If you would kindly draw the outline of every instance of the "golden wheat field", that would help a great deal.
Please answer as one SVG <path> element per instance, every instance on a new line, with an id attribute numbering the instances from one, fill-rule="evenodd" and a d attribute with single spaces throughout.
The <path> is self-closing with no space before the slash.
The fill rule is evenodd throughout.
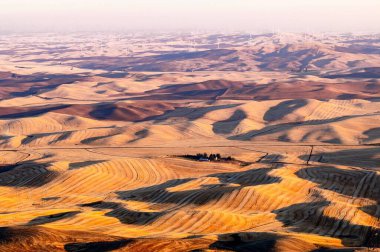
<path id="1" fill-rule="evenodd" d="M 380 70 L 380 55 L 364 50 L 380 46 L 377 36 L 354 38 L 343 36 L 321 37 L 292 34 L 265 34 L 252 37 L 238 34 L 221 37 L 222 44 L 217 46 L 211 34 L 197 35 L 197 46 L 188 48 L 185 37 L 164 35 L 148 39 L 143 36 L 97 37 L 41 34 L 33 37 L 19 36 L 0 37 L 0 251 L 324 251 L 374 251 L 380 247 Z M 352 46 L 352 39 L 362 41 L 360 46 Z M 214 153 L 221 156 L 215 160 L 207 156 Z"/>

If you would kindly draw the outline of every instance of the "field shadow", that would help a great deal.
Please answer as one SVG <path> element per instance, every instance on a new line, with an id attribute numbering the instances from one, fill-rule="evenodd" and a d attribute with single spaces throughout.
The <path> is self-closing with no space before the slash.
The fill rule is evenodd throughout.
<path id="1" fill-rule="evenodd" d="M 101 210 L 111 209 L 112 211 L 106 213 L 105 216 L 117 218 L 121 223 L 126 224 L 144 225 L 148 224 L 161 216 L 165 215 L 165 212 L 145 212 L 129 210 L 120 203 L 99 201 L 79 205 L 82 207 L 90 207 L 96 209 L 103 209 Z"/>
<path id="2" fill-rule="evenodd" d="M 367 136 L 367 139 L 363 139 L 366 141 L 372 141 L 377 140 L 379 139 L 380 141 L 380 127 L 376 128 L 373 128 L 368 130 L 362 133 Z"/>
<path id="3" fill-rule="evenodd" d="M 231 117 L 223 121 L 219 121 L 214 123 L 213 126 L 213 132 L 217 134 L 228 134 L 232 133 L 235 129 L 240 123 L 243 120 L 248 117 L 247 116 L 246 113 L 242 110 L 239 109 L 235 111 Z"/>
<path id="4" fill-rule="evenodd" d="M 31 134 L 26 136 L 21 142 L 22 145 L 26 145 L 31 143 L 36 140 L 43 137 L 52 136 L 58 135 L 59 136 L 55 139 L 49 142 L 49 144 L 53 144 L 57 143 L 61 141 L 64 141 L 70 138 L 70 136 L 74 133 L 71 131 L 64 131 L 60 132 L 44 133 Z"/>
<path id="5" fill-rule="evenodd" d="M 285 163 L 282 160 L 286 159 L 285 158 L 283 155 L 279 154 L 269 154 L 268 152 L 268 154 L 261 157 L 257 162 L 270 164 L 275 163 L 278 165 Z"/>
<path id="6" fill-rule="evenodd" d="M 134 241 L 130 239 L 124 239 L 126 240 L 106 241 L 90 242 L 84 243 L 86 242 L 79 243 L 81 242 L 75 243 L 68 243 L 64 245 L 64 247 L 65 251 L 70 252 L 101 252 L 114 251 L 120 249 L 129 245 L 129 244 Z"/>
<path id="7" fill-rule="evenodd" d="M 102 103 L 100 104 L 96 104 L 94 108 L 89 112 L 89 116 L 92 118 L 99 120 L 106 120 L 110 118 L 112 114 L 116 112 L 118 109 L 118 108 L 115 104 L 109 103 Z"/>
<path id="8" fill-rule="evenodd" d="M 285 101 L 281 102 L 275 106 L 271 107 L 264 115 L 263 119 L 268 122 L 271 122 L 276 121 L 282 119 L 296 110 L 303 107 L 307 105 L 307 101 L 305 100 L 288 100 L 290 101 Z"/>
<path id="9" fill-rule="evenodd" d="M 81 169 L 82 168 L 93 165 L 102 163 L 108 161 L 106 160 L 92 160 L 94 161 L 89 160 L 91 161 L 86 161 L 71 163 L 69 165 L 69 170 Z"/>
<path id="10" fill-rule="evenodd" d="M 204 116 L 208 113 L 218 110 L 220 110 L 232 108 L 239 106 L 241 104 L 228 104 L 226 105 L 221 105 L 206 107 L 197 108 L 185 107 L 180 107 L 176 108 L 173 110 L 166 111 L 165 113 L 161 115 L 148 117 L 143 120 L 145 121 L 154 120 L 156 124 L 157 123 L 163 122 L 169 119 L 174 118 L 179 118 L 181 117 L 186 118 L 191 121 L 202 118 Z"/>
<path id="11" fill-rule="evenodd" d="M 123 132 L 120 131 L 122 130 L 118 130 L 116 129 L 106 135 L 91 137 L 84 139 L 83 139 L 79 142 L 82 144 L 89 144 L 87 145 L 95 144 L 96 142 L 96 141 L 108 139 L 118 135 Z"/>
<path id="12" fill-rule="evenodd" d="M 260 168 L 258 169 L 252 169 L 247 171 L 230 173 L 222 173 L 210 175 L 207 177 L 214 177 L 218 178 L 222 183 L 230 184 L 228 183 L 234 184 L 238 184 L 242 187 L 248 186 L 252 186 L 268 184 L 279 183 L 281 182 L 281 178 L 279 177 L 274 176 L 267 174 L 271 171 L 275 169 L 276 168 Z"/>
<path id="13" fill-rule="evenodd" d="M 59 172 L 49 170 L 50 163 L 37 163 L 33 161 L 20 162 L 20 163 L 2 166 L 0 169 L 0 186 L 13 187 L 40 187 L 52 181 L 59 176 Z"/>
<path id="14" fill-rule="evenodd" d="M 0 246 L 2 242 L 3 243 L 9 243 L 14 242 L 18 240 L 22 240 L 29 237 L 30 236 L 32 236 L 34 232 L 33 231 L 35 230 L 30 230 L 23 227 L 0 227 Z"/>
<path id="15" fill-rule="evenodd" d="M 377 211 L 378 205 L 374 204 L 375 205 L 369 205 L 361 207 L 359 209 L 364 212 L 378 219 L 380 219 L 380 212 Z M 380 237 L 379 238 L 380 240 Z"/>
<path id="16" fill-rule="evenodd" d="M 322 200 L 321 201 L 297 204 L 284 208 L 272 211 L 277 214 L 277 218 L 282 221 L 284 225 L 291 226 L 293 231 L 300 232 L 324 233 L 326 235 L 340 238 L 345 246 L 362 246 L 380 248 L 380 229 L 373 226 L 369 226 L 353 224 L 346 220 L 323 215 L 324 209 L 330 205 L 330 201 Z M 346 170 L 328 166 L 321 166 L 301 169 L 295 173 L 298 177 L 318 184 L 319 188 L 337 193 L 353 198 L 365 198 L 377 202 L 377 204 L 360 207 L 359 209 L 368 214 L 378 219 L 379 215 L 377 210 L 380 199 L 380 191 L 376 188 L 380 181 L 380 177 L 375 171 L 361 170 Z"/>
<path id="17" fill-rule="evenodd" d="M 148 137 L 149 135 L 149 131 L 148 129 L 144 129 L 142 130 L 141 130 L 135 133 L 135 136 L 136 138 L 129 141 L 127 142 L 129 143 L 133 143 Z"/>
<path id="18" fill-rule="evenodd" d="M 246 133 L 241 134 L 229 137 L 228 138 L 229 140 L 233 140 L 248 141 L 253 139 L 258 136 L 262 136 L 286 131 L 291 130 L 297 127 L 308 126 L 313 126 L 333 123 L 347 120 L 355 118 L 372 116 L 380 114 L 378 112 L 373 114 L 357 115 L 345 116 L 328 119 L 321 120 L 299 121 L 295 122 L 283 123 L 272 125 L 267 126 L 259 130 L 252 130 Z"/>
<path id="19" fill-rule="evenodd" d="M 380 203 L 380 191 L 376 189 L 376 185 L 380 184 L 380 176 L 376 172 L 363 170 L 346 170 L 340 169 L 330 166 L 322 166 L 318 167 L 314 167 L 306 168 L 300 170 L 295 173 L 300 178 L 311 181 L 318 184 L 318 186 L 322 189 L 328 190 L 351 197 L 358 198 L 367 198 L 375 201 Z"/>
<path id="20" fill-rule="evenodd" d="M 64 84 L 72 84 L 78 81 L 85 81 L 88 77 L 77 74 L 52 74 L 40 72 L 26 75 L 14 74 L 6 76 L 2 79 L 0 83 L 0 87 L 4 87 L 4 91 L 0 95 L 0 99 L 5 99 L 15 97 L 23 97 L 27 96 L 40 94 L 54 89 Z"/>
<path id="21" fill-rule="evenodd" d="M 40 225 L 50 223 L 64 219 L 68 218 L 73 217 L 78 214 L 82 212 L 79 211 L 71 211 L 67 212 L 59 213 L 43 216 L 40 216 L 33 219 L 29 221 L 27 225 L 29 226 Z"/>
<path id="22" fill-rule="evenodd" d="M 32 108 L 22 111 L 17 112 L 17 109 L 5 109 L 0 115 L 0 119 L 12 119 L 30 117 L 34 117 L 39 116 L 46 113 L 70 107 L 72 105 L 57 105 L 59 106 L 54 106 L 38 107 Z"/>
<path id="23" fill-rule="evenodd" d="M 208 175 L 207 177 L 215 177 L 219 179 L 221 183 L 219 184 L 204 185 L 200 188 L 183 191 L 170 191 L 170 188 L 181 185 L 194 180 L 194 178 L 168 181 L 162 184 L 149 187 L 141 188 L 134 190 L 117 192 L 120 199 L 128 200 L 131 199 L 138 201 L 155 203 L 184 205 L 188 204 L 203 205 L 215 200 L 217 200 L 226 195 L 231 193 L 236 190 L 240 190 L 242 187 L 278 183 L 282 180 L 280 177 L 271 176 L 268 173 L 275 168 L 264 168 L 260 169 L 254 169 L 242 172 L 228 173 L 220 173 Z M 230 185 L 234 183 L 234 187 Z M 191 199 L 191 202 L 186 200 Z"/>
<path id="24" fill-rule="evenodd" d="M 277 183 L 281 182 L 281 178 L 267 174 L 274 168 L 263 168 L 234 173 L 224 173 L 212 174 L 206 177 L 214 177 L 219 178 L 221 184 L 216 184 L 204 185 L 199 188 L 182 191 L 171 191 L 170 188 L 182 185 L 188 182 L 195 180 L 195 178 L 181 179 L 171 180 L 161 184 L 145 187 L 127 191 L 122 191 L 116 192 L 119 199 L 127 201 L 129 200 L 149 203 L 153 203 L 179 206 L 194 205 L 201 206 L 213 201 L 217 201 L 224 196 L 229 194 L 246 186 L 252 186 Z M 121 203 L 113 202 L 98 201 L 79 205 L 82 207 L 90 207 L 96 209 L 111 209 L 104 215 L 107 216 L 117 218 L 120 222 L 125 224 L 144 225 L 151 223 L 158 218 L 167 214 L 167 211 L 157 212 L 148 212 L 136 211 L 128 209 Z M 234 184 L 233 186 L 229 184 Z"/>
<path id="25" fill-rule="evenodd" d="M 110 72 L 100 74 L 96 75 L 96 76 L 108 78 L 125 78 L 130 75 L 128 74 L 130 73 L 124 72 L 114 72 L 110 71 Z"/>
<path id="26" fill-rule="evenodd" d="M 380 161 L 380 147 L 372 147 L 374 148 L 352 149 L 342 150 L 334 152 L 330 152 L 314 153 L 313 156 L 319 156 L 318 162 L 323 163 L 341 165 L 345 165 L 354 166 L 362 168 L 378 168 Z M 305 161 L 309 160 L 309 155 L 302 155 L 298 158 Z"/>
<path id="27" fill-rule="evenodd" d="M 253 233 L 247 233 L 241 232 L 243 233 L 237 233 L 218 235 L 218 240 L 209 246 L 210 249 L 218 249 L 230 251 L 250 252 L 274 251 L 276 243 L 278 239 L 282 238 L 282 236 L 277 234 L 261 232 Z M 246 234 L 253 236 L 254 238 L 247 240 L 241 238 Z"/>
<path id="28" fill-rule="evenodd" d="M 67 132 L 62 132 L 62 133 L 58 138 L 54 140 L 49 142 L 49 144 L 53 144 L 58 143 L 62 141 L 64 141 L 68 139 L 73 135 L 73 131 L 65 131 Z"/>
<path id="29" fill-rule="evenodd" d="M 330 205 L 330 201 L 322 200 L 321 201 L 302 203 L 296 204 L 272 211 L 276 214 L 276 219 L 280 221 L 292 231 L 296 232 L 309 233 L 333 237 L 341 239 L 344 246 L 352 247 L 353 246 L 360 246 L 376 248 L 380 247 L 380 241 L 378 238 L 380 234 L 380 229 L 369 226 L 353 224 L 349 221 L 324 215 L 324 209 Z"/>

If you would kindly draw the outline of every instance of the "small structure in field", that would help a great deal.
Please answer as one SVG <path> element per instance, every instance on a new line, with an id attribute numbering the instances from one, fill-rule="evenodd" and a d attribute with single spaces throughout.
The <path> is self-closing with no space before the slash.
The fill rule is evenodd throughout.
<path id="1" fill-rule="evenodd" d="M 230 156 L 224 157 L 220 155 L 222 154 L 216 153 L 217 154 L 211 153 L 212 154 L 203 153 L 199 153 L 195 155 L 188 155 L 190 154 L 178 156 L 184 158 L 198 161 L 203 162 L 219 162 L 238 163 L 246 163 L 235 159 Z"/>

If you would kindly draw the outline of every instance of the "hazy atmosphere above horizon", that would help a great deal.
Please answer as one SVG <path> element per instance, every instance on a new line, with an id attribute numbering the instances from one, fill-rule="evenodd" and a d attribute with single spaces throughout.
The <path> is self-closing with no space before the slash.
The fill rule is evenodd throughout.
<path id="1" fill-rule="evenodd" d="M 376 0 L 324 0 L 316 1 L 294 0 L 264 0 L 194 0 L 190 1 L 180 0 L 66 0 L 55 1 L 45 0 L 0 0 L 0 31 L 58 31 L 121 31 L 136 30 L 159 31 L 192 31 L 199 30 L 236 31 L 269 32 L 273 31 L 290 32 L 374 32 L 380 31 L 380 1 Z"/>
<path id="2" fill-rule="evenodd" d="M 40 251 L 63 252 L 103 251 L 124 252 L 240 252 L 244 251 L 287 252 L 380 251 L 380 0 L 0 0 L 0 252 L 29 252 Z"/>

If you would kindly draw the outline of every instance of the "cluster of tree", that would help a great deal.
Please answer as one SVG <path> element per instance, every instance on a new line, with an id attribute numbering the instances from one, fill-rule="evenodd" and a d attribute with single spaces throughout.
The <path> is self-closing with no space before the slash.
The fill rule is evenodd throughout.
<path id="1" fill-rule="evenodd" d="M 217 153 L 216 154 L 212 153 L 211 154 L 203 153 L 199 153 L 195 155 L 184 155 L 183 157 L 197 160 L 201 160 L 218 161 L 230 161 L 235 160 L 230 156 L 226 157 L 222 157 L 221 154 Z"/>

